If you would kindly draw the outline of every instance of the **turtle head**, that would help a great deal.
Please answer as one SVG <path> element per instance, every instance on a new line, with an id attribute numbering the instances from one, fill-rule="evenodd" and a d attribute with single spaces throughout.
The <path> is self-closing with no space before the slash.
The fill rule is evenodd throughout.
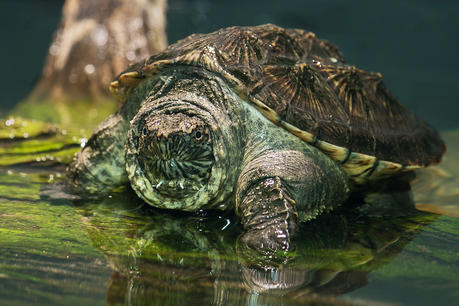
<path id="1" fill-rule="evenodd" d="M 203 120 L 196 116 L 192 116 L 181 113 L 154 115 L 147 116 L 144 125 L 137 127 L 141 130 L 138 142 L 138 159 L 149 181 L 156 183 L 155 189 L 163 195 L 179 199 L 187 197 L 199 190 L 209 177 L 214 161 L 211 136 L 208 128 Z"/>
<path id="2" fill-rule="evenodd" d="M 232 168 L 232 149 L 224 131 L 215 118 L 208 112 L 199 107 L 191 106 L 183 107 L 183 103 L 170 101 L 163 104 L 158 103 L 140 110 L 133 119 L 128 133 L 126 149 L 126 168 L 131 185 L 135 192 L 145 201 L 154 207 L 191 211 L 212 207 L 225 208 L 222 200 L 227 198 L 234 185 L 234 175 L 228 175 L 238 170 Z"/>

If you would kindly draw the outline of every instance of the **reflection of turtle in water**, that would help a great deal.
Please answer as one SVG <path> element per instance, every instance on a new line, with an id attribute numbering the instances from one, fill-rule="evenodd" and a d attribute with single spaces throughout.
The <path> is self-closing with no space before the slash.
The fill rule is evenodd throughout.
<path id="1" fill-rule="evenodd" d="M 125 101 L 121 109 L 101 124 L 69 168 L 69 184 L 74 190 L 83 194 L 101 195 L 128 181 L 139 197 L 155 207 L 191 211 L 208 208 L 227 209 L 233 202 L 247 232 L 245 240 L 254 247 L 285 248 L 296 231 L 298 222 L 308 220 L 343 203 L 354 187 L 439 162 L 446 147 L 437 132 L 407 110 L 389 93 L 378 73 L 370 73 L 346 64 L 340 51 L 329 42 L 316 38 L 313 33 L 295 29 L 283 29 L 270 24 L 256 27 L 232 27 L 205 35 L 192 35 L 144 61 L 130 67 L 111 83 L 111 91 Z"/>
<path id="2" fill-rule="evenodd" d="M 294 254 L 280 264 L 273 262 L 268 258 L 246 249 L 244 244 L 236 243 L 240 231 L 238 224 L 217 213 L 191 215 L 187 218 L 157 210 L 145 210 L 145 206 L 136 208 L 136 204 L 129 200 L 129 193 L 121 193 L 94 205 L 87 203 L 77 209 L 83 215 L 86 229 L 93 245 L 104 253 L 109 264 L 114 269 L 107 295 L 108 304 L 118 305 L 129 302 L 133 305 L 153 304 L 158 305 L 246 305 L 250 304 L 283 305 L 299 304 L 340 305 L 346 304 L 330 296 L 334 296 L 349 292 L 368 284 L 368 273 L 388 263 L 427 225 L 436 219 L 436 215 L 420 213 L 410 218 L 370 218 L 357 212 L 340 211 L 335 214 L 322 216 L 304 225 L 301 229 L 309 235 L 299 241 Z"/>

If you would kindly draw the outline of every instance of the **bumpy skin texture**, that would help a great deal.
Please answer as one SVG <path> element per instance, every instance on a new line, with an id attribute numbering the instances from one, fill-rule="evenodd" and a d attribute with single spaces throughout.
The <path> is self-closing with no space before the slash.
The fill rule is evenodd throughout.
<path id="1" fill-rule="evenodd" d="M 125 135 L 127 127 L 127 122 L 118 113 L 107 118 L 94 132 L 81 152 L 76 155 L 73 163 L 69 166 L 68 179 L 72 186 L 73 191 L 80 194 L 102 195 L 108 193 L 115 187 L 127 181 L 124 159 L 119 157 L 124 155 L 124 145 L 126 141 Z"/>
<path id="2" fill-rule="evenodd" d="M 346 176 L 335 163 L 318 150 L 308 145 L 289 133 L 265 121 L 264 117 L 258 116 L 256 110 L 249 108 L 247 124 L 247 140 L 241 173 L 238 179 L 236 197 L 236 211 L 241 217 L 241 222 L 247 231 L 241 239 L 246 244 L 255 249 L 288 250 L 292 239 L 297 233 L 297 226 L 298 222 L 309 220 L 324 212 L 332 209 L 345 201 L 349 192 L 349 188 Z"/>
<path id="3" fill-rule="evenodd" d="M 126 135 L 129 127 L 129 122 L 137 112 L 141 103 L 145 97 L 146 84 L 140 86 L 129 98 L 119 111 L 108 118 L 95 130 L 83 149 L 75 156 L 74 161 L 68 168 L 68 175 L 67 184 L 73 192 L 88 197 L 95 197 L 102 196 L 111 191 L 114 187 L 119 186 L 128 182 L 125 166 L 124 152 L 125 144 L 127 139 Z"/>
<path id="4" fill-rule="evenodd" d="M 192 211 L 204 208 L 229 209 L 234 203 L 246 232 L 242 240 L 253 248 L 287 249 L 297 232 L 297 223 L 310 219 L 344 202 L 349 192 L 346 176 L 335 163 L 317 149 L 306 144 L 300 139 L 270 122 L 233 92 L 226 82 L 216 75 L 204 70 L 182 67 L 164 73 L 141 84 L 131 95 L 124 107 L 117 113 L 107 119 L 97 130 L 69 168 L 69 186 L 77 192 L 99 196 L 129 181 L 135 192 L 148 203 L 157 207 Z M 198 141 L 187 142 L 186 150 L 173 145 L 178 140 L 170 135 L 179 131 L 183 141 L 188 141 L 191 135 L 196 135 L 197 125 L 201 132 L 208 131 L 208 141 L 212 145 L 210 158 Z M 201 165 L 204 159 L 210 167 L 209 174 L 193 176 L 189 167 L 186 172 L 173 170 L 176 164 L 182 167 L 193 162 Z M 147 137 L 158 137 L 158 142 L 165 141 L 160 159 L 144 152 L 153 147 L 156 140 Z M 177 122 L 170 118 L 180 118 L 186 128 L 177 127 Z M 150 165 L 160 163 L 159 168 Z"/>

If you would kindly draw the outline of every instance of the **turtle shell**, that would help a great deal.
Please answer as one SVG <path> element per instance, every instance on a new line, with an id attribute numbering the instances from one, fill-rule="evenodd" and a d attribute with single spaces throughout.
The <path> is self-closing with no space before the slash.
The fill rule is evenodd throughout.
<path id="1" fill-rule="evenodd" d="M 398 172 L 411 170 L 439 162 L 446 148 L 438 133 L 397 101 L 383 83 L 381 74 L 368 72 L 346 64 L 343 56 L 337 47 L 325 40 L 318 39 L 313 33 L 297 29 L 285 29 L 269 24 L 253 27 L 230 27 L 208 34 L 194 34 L 143 61 L 133 65 L 119 75 L 110 85 L 111 92 L 122 99 L 144 79 L 152 76 L 172 66 L 185 65 L 200 67 L 220 74 L 241 97 L 253 105 L 272 122 L 320 149 L 339 164 L 356 182 L 364 182 L 370 179 L 380 179 Z"/>

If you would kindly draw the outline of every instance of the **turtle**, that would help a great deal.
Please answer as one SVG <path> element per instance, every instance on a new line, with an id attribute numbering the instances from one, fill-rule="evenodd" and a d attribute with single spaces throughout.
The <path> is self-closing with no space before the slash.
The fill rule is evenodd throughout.
<path id="1" fill-rule="evenodd" d="M 257 26 L 237 26 L 221 29 L 208 34 L 193 34 L 171 45 L 164 50 L 129 67 L 110 82 L 110 90 L 122 103 L 119 110 L 101 123 L 69 166 L 67 184 L 73 192 L 86 196 L 104 196 L 120 185 L 129 185 L 143 201 L 157 208 L 190 211 L 198 211 L 207 209 L 234 210 L 244 230 L 244 241 L 253 248 L 288 249 L 291 240 L 298 235 L 300 224 L 344 204 L 354 190 L 439 162 L 447 147 L 438 132 L 400 103 L 387 88 L 380 73 L 368 72 L 348 64 L 338 47 L 308 31 L 300 29 L 287 29 L 271 24 Z"/>

